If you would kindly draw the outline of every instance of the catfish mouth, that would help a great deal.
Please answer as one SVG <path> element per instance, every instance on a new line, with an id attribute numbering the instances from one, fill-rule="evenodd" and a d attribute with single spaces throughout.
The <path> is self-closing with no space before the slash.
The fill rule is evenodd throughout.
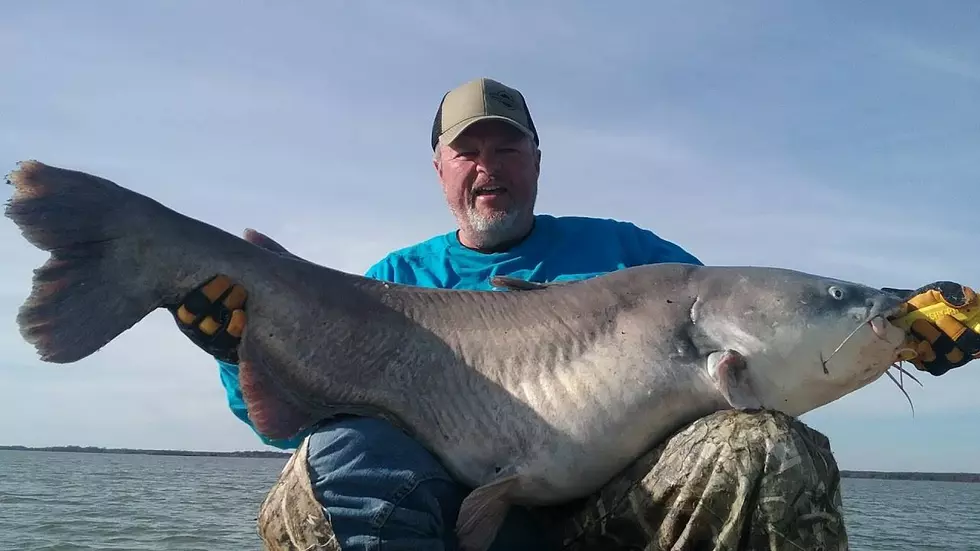
<path id="1" fill-rule="evenodd" d="M 821 353 L 821 361 L 824 373 L 828 375 L 827 363 L 858 331 L 866 326 L 870 327 L 876 338 L 889 344 L 893 343 L 888 334 L 890 325 L 893 329 L 897 327 L 890 323 L 889 319 L 900 313 L 900 307 L 903 302 L 897 298 L 895 302 L 890 301 L 885 305 L 877 304 L 872 308 L 866 320 L 858 325 L 837 347 L 829 357 L 823 358 Z M 914 413 L 914 406 L 910 397 L 905 389 L 904 381 L 900 382 L 892 373 L 892 369 L 896 370 L 900 376 L 907 376 L 921 386 L 923 385 L 916 377 L 903 368 L 900 364 L 906 359 L 902 356 L 907 350 L 907 346 L 903 346 L 905 341 L 904 337 L 900 342 L 895 343 L 893 362 L 882 371 L 893 382 L 906 398 Z"/>
<path id="2" fill-rule="evenodd" d="M 824 373 L 829 374 L 827 364 L 859 331 L 867 326 L 871 329 L 876 338 L 890 344 L 894 344 L 896 348 L 894 361 L 900 361 L 900 356 L 901 352 L 898 349 L 901 343 L 892 343 L 888 333 L 890 323 L 886 317 L 896 314 L 899 310 L 900 303 L 896 303 L 885 306 L 877 304 L 873 307 L 863 322 L 858 324 L 837 346 L 829 356 L 825 357 L 821 354 L 821 362 Z"/>
<path id="3" fill-rule="evenodd" d="M 879 299 L 870 309 L 867 316 L 867 323 L 871 328 L 874 334 L 880 339 L 889 342 L 888 329 L 891 324 L 889 320 L 894 316 L 900 314 L 901 306 L 904 302 L 899 298 L 891 296 L 883 299 Z"/>

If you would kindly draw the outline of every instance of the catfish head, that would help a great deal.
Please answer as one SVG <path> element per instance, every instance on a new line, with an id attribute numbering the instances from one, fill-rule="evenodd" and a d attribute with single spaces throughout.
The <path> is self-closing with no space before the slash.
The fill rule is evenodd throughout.
<path id="1" fill-rule="evenodd" d="M 732 407 L 777 409 L 791 415 L 800 415 L 833 401 L 876 380 L 897 362 L 905 340 L 905 331 L 887 321 L 889 315 L 896 314 L 903 301 L 900 297 L 865 285 L 778 268 L 740 267 L 713 267 L 695 272 L 692 284 L 697 297 L 691 310 L 691 339 L 704 361 L 706 372 L 723 397 Z"/>

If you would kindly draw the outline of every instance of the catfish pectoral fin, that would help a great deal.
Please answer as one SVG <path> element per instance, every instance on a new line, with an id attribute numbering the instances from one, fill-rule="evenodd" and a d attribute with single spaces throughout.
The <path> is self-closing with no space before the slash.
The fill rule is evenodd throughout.
<path id="1" fill-rule="evenodd" d="M 464 551 L 486 551 L 492 544 L 510 508 L 510 504 L 507 495 L 511 488 L 520 482 L 517 474 L 512 474 L 477 488 L 464 499 L 458 515 L 456 530 L 460 549 Z"/>
<path id="2" fill-rule="evenodd" d="M 732 408 L 743 410 L 752 410 L 761 409 L 763 405 L 753 389 L 747 372 L 748 368 L 747 362 L 744 356 L 735 350 L 725 350 L 711 353 L 707 358 L 708 370 L 712 377 L 716 387 Z"/>

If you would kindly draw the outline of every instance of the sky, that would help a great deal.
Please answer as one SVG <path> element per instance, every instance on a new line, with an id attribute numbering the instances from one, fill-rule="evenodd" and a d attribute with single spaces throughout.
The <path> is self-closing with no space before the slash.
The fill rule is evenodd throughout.
<path id="1" fill-rule="evenodd" d="M 969 204 L 980 204 L 980 7 L 968 1 L 932 5 L 903 1 L 885 3 L 744 1 L 622 2 L 609 9 L 593 2 L 289 2 L 101 3 L 37 2 L 8 4 L 0 21 L 0 173 L 27 158 L 98 174 L 235 234 L 254 226 L 305 259 L 359 274 L 387 253 L 454 227 L 431 165 L 430 130 L 438 100 L 451 87 L 484 75 L 523 91 L 541 136 L 542 160 L 539 212 L 628 220 L 682 246 L 708 264 L 768 265 L 797 269 L 874 285 L 912 288 L 942 278 L 980 287 L 980 266 Z M 90 357 L 71 365 L 43 364 L 16 331 L 15 313 L 29 291 L 32 271 L 46 259 L 3 217 L 0 231 L 0 445 L 69 445 L 216 450 L 265 449 L 253 432 L 229 412 L 214 362 L 181 335 L 166 312 L 158 311 Z M 980 471 L 980 440 L 968 437 L 980 423 L 980 361 L 940 377 L 920 374 L 924 388 L 908 386 L 916 413 L 887 378 L 802 417 L 829 437 L 841 469 Z"/>

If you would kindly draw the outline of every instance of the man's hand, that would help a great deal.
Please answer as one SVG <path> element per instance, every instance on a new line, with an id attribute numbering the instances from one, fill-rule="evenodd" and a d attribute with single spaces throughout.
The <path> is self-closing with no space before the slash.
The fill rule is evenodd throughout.
<path id="1" fill-rule="evenodd" d="M 196 345 L 217 359 L 229 363 L 237 364 L 238 360 L 237 350 L 246 322 L 244 308 L 247 297 L 246 290 L 241 285 L 233 283 L 229 277 L 219 273 L 186 295 L 180 304 L 169 308 L 174 317 L 179 329 Z"/>
<path id="2" fill-rule="evenodd" d="M 246 323 L 245 305 L 247 298 L 246 289 L 223 274 L 217 274 L 186 295 L 179 304 L 169 308 L 174 317 L 179 329 L 196 345 L 219 360 L 237 364 L 239 359 L 237 351 Z M 244 239 L 258 246 L 285 256 L 300 259 L 278 243 L 260 232 L 247 228 L 243 235 Z"/>
<path id="3" fill-rule="evenodd" d="M 944 315 L 934 323 L 925 319 L 919 319 L 913 322 L 910 329 L 910 345 L 916 352 L 916 357 L 908 361 L 918 369 L 938 376 L 980 357 L 980 335 L 950 315 Z M 946 281 L 939 281 L 922 287 L 913 291 L 893 289 L 883 289 L 907 298 L 906 310 L 898 317 L 914 310 L 941 303 L 957 310 L 972 306 L 977 306 L 979 300 L 975 292 L 969 287 Z"/>

